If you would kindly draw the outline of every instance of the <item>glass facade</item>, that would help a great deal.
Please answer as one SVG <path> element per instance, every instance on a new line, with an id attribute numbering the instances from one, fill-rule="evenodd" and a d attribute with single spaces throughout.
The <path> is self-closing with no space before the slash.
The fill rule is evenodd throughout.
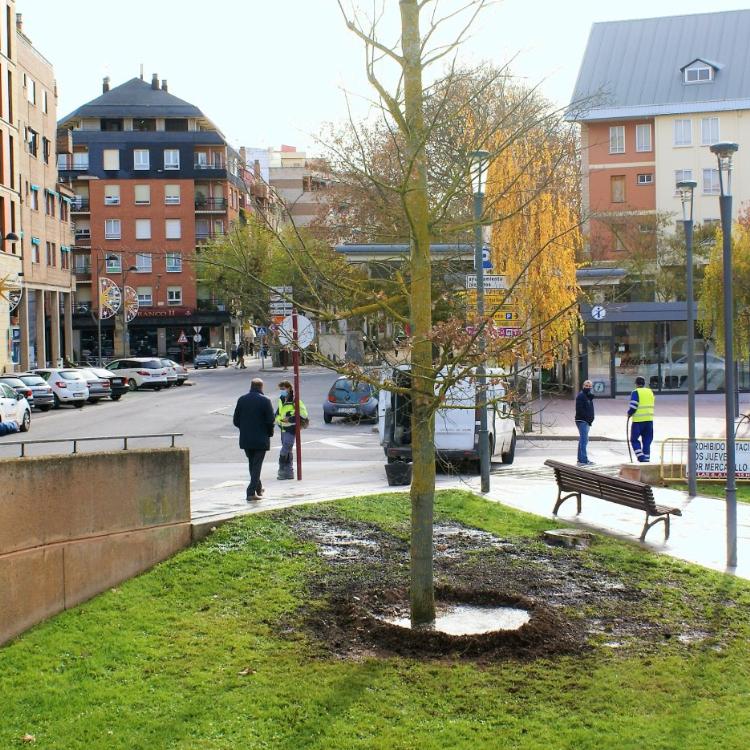
<path id="1" fill-rule="evenodd" d="M 687 322 L 666 321 L 607 322 L 587 323 L 581 344 L 582 376 L 592 380 L 596 395 L 603 397 L 631 393 L 636 376 L 642 375 L 653 390 L 662 393 L 685 393 L 688 387 L 687 338 Z M 697 329 L 694 334 L 696 391 L 701 392 L 721 392 L 724 388 L 725 377 L 724 358 L 716 353 L 713 342 L 702 338 Z M 744 390 L 750 389 L 750 363 L 745 360 L 737 363 L 739 389 Z"/>

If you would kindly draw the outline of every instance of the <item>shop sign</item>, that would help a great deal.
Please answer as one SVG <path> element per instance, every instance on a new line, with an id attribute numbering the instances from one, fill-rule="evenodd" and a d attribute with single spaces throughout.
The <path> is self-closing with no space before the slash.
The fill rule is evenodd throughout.
<path id="1" fill-rule="evenodd" d="M 153 318 L 189 317 L 192 313 L 192 310 L 188 308 L 170 307 L 171 308 L 155 309 L 145 309 L 141 308 L 138 312 L 138 317 Z"/>

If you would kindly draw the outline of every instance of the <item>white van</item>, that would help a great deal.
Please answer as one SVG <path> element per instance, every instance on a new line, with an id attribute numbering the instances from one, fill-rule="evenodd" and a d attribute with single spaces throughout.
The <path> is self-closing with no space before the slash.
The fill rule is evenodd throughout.
<path id="1" fill-rule="evenodd" d="M 445 406 L 438 409 L 435 416 L 435 447 L 438 461 L 447 464 L 470 463 L 477 471 L 479 460 L 479 411 L 477 407 L 477 387 L 473 378 L 467 378 L 459 381 L 448 389 L 445 396 Z M 379 436 L 388 462 L 411 460 L 411 400 L 409 395 L 381 389 L 379 395 Z M 516 426 L 508 404 L 503 400 L 506 392 L 501 380 L 504 371 L 488 368 L 487 373 L 488 430 L 491 456 L 499 454 L 503 463 L 513 464 L 516 445 Z M 411 381 L 410 369 L 407 364 L 390 372 L 388 378 L 402 388 L 409 388 Z"/>

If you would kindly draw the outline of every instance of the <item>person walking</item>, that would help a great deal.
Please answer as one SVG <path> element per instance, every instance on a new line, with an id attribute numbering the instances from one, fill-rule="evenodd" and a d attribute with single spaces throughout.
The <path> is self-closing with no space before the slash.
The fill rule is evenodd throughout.
<path id="1" fill-rule="evenodd" d="M 251 382 L 250 391 L 238 399 L 233 416 L 233 424 L 240 430 L 239 446 L 246 454 L 249 466 L 250 482 L 246 491 L 246 501 L 260 500 L 264 492 L 261 480 L 261 470 L 265 455 L 270 449 L 270 441 L 274 431 L 275 419 L 273 407 L 270 399 L 263 394 L 264 382 L 259 378 L 254 378 Z"/>
<path id="2" fill-rule="evenodd" d="M 236 362 L 237 356 L 237 348 L 236 344 L 233 344 L 230 350 L 230 355 L 231 361 L 232 363 Z"/>
<path id="3" fill-rule="evenodd" d="M 244 361 L 244 356 L 245 352 L 244 348 L 242 344 L 240 344 L 237 349 L 237 365 L 236 363 L 235 368 L 243 369 L 247 369 Z"/>
<path id="4" fill-rule="evenodd" d="M 255 350 L 256 332 L 254 326 L 250 325 L 248 329 L 246 339 L 248 356 L 252 358 L 254 355 Z"/>
<path id="5" fill-rule="evenodd" d="M 288 381 L 280 381 L 279 386 L 279 397 L 275 414 L 275 419 L 281 430 L 281 448 L 277 479 L 281 480 L 294 479 L 293 457 L 292 451 L 296 438 L 296 423 L 293 385 Z M 300 398 L 299 403 L 299 415 L 301 420 L 308 420 L 308 411 Z"/>
<path id="6" fill-rule="evenodd" d="M 589 437 L 589 432 L 595 417 L 595 410 L 593 401 L 594 397 L 592 390 L 593 385 L 591 380 L 585 380 L 582 385 L 581 389 L 577 395 L 575 405 L 575 421 L 579 436 L 577 459 L 578 466 L 584 466 L 593 464 L 595 462 L 589 460 L 587 453 L 587 448 Z"/>
<path id="7" fill-rule="evenodd" d="M 635 381 L 636 388 L 631 394 L 628 415 L 631 419 L 630 442 L 638 462 L 650 462 L 650 448 L 653 438 L 653 425 L 655 406 L 655 396 L 651 388 L 646 387 L 645 377 L 638 376 Z"/>

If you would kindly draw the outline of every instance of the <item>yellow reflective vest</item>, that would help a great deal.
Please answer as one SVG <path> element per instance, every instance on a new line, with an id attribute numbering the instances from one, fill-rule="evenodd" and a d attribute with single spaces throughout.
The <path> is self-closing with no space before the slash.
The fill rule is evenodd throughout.
<path id="1" fill-rule="evenodd" d="M 632 417 L 632 422 L 644 422 L 653 421 L 654 417 L 655 396 L 652 390 L 646 387 L 641 387 L 633 391 L 630 406 L 636 410 Z"/>
<path id="2" fill-rule="evenodd" d="M 295 413 L 293 400 L 287 404 L 280 397 L 277 402 L 275 417 L 276 424 L 283 430 L 289 430 L 293 431 L 295 428 Z M 304 404 L 301 399 L 299 402 L 300 412 L 300 419 L 308 418 L 308 413 Z"/>

